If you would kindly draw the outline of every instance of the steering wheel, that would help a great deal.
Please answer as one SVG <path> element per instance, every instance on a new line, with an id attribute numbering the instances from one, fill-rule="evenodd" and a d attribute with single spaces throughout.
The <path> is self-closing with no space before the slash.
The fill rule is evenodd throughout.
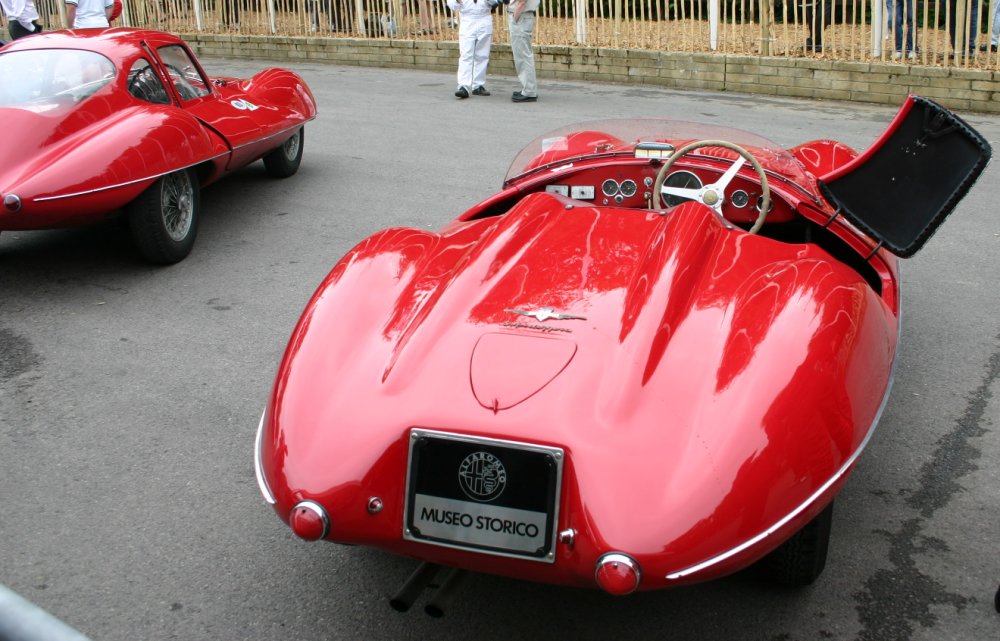
<path id="1" fill-rule="evenodd" d="M 153 68 L 147 66 L 138 71 L 128 82 L 128 90 L 130 94 L 139 99 L 156 104 L 170 104 L 171 100 Z"/>
<path id="2" fill-rule="evenodd" d="M 662 208 L 661 194 L 676 196 L 699 202 L 712 208 L 721 216 L 722 206 L 725 201 L 725 190 L 745 162 L 749 162 L 758 175 L 762 190 L 758 217 L 748 233 L 756 234 L 765 222 L 770 206 L 770 191 L 766 175 L 760 163 L 745 149 L 731 142 L 720 140 L 703 140 L 689 143 L 673 153 L 658 171 L 652 193 L 652 207 L 657 210 Z M 671 170 L 682 157 L 695 150 L 704 147 L 721 147 L 736 152 L 740 156 L 719 178 L 715 183 L 697 189 L 668 187 L 662 185 Z"/>

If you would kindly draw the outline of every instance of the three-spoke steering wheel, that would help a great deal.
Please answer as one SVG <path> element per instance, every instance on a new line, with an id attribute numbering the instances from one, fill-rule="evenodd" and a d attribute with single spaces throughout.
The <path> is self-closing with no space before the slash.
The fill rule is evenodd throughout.
<path id="1" fill-rule="evenodd" d="M 655 180 L 652 193 L 652 208 L 662 209 L 661 195 L 670 195 L 699 202 L 713 209 L 721 216 L 723 203 L 726 197 L 725 190 L 745 162 L 749 162 L 758 175 L 762 191 L 762 195 L 759 204 L 759 215 L 753 226 L 749 229 L 749 233 L 756 234 L 763 225 L 770 207 L 770 191 L 766 175 L 763 168 L 750 152 L 731 142 L 720 140 L 703 140 L 687 144 L 673 153 L 660 169 Z M 721 147 L 735 152 L 740 155 L 715 183 L 695 189 L 664 186 L 664 182 L 671 170 L 682 157 L 695 150 L 705 147 Z"/>

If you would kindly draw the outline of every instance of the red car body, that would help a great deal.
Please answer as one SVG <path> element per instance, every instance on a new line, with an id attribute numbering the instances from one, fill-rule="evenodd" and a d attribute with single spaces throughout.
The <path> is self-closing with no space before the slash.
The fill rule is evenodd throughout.
<path id="1" fill-rule="evenodd" d="M 208 76 L 184 42 L 172 34 L 147 30 L 116 28 L 61 31 L 21 39 L 0 50 L 0 118 L 5 124 L 5 143 L 0 154 L 0 230 L 32 230 L 96 223 L 127 209 L 141 252 L 153 262 L 176 262 L 189 252 L 198 225 L 199 189 L 262 157 L 272 174 L 285 177 L 297 170 L 303 147 L 303 125 L 318 113 L 314 97 L 302 78 L 288 70 L 268 69 L 247 80 Z M 163 230 L 157 230 L 156 214 L 161 214 Z"/>
<path id="2" fill-rule="evenodd" d="M 361 242 L 334 267 L 308 304 L 289 342 L 257 434 L 256 465 L 261 492 L 300 537 L 372 546 L 433 564 L 551 583 L 604 589 L 616 594 L 675 586 L 716 578 L 756 564 L 784 584 L 808 584 L 824 568 L 832 502 L 874 430 L 890 389 L 899 327 L 898 264 L 880 222 L 854 195 L 902 180 L 910 192 L 944 156 L 914 153 L 916 160 L 898 162 L 900 140 L 959 139 L 948 157 L 965 168 L 955 185 L 937 179 L 936 194 L 898 203 L 900 216 L 921 213 L 938 224 L 988 163 L 989 146 L 953 114 L 916 97 L 909 99 L 886 133 L 863 155 L 831 140 L 815 141 L 787 150 L 744 132 L 658 120 L 590 122 L 541 136 L 516 158 L 502 189 L 436 233 L 415 229 L 386 229 Z M 924 241 L 933 230 L 924 218 L 913 233 Z M 750 232 L 767 208 L 767 181 L 772 205 L 757 234 Z M 893 250 L 906 256 L 919 247 L 909 242 Z M 404 610 L 413 594 L 398 599 Z"/>

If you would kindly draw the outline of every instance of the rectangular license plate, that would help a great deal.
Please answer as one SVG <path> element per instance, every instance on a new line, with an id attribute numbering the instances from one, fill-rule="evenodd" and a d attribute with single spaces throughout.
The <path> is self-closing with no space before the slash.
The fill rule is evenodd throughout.
<path id="1" fill-rule="evenodd" d="M 553 562 L 564 451 L 559 448 L 414 428 L 410 436 L 404 530 L 404 539 L 504 556 Z"/>

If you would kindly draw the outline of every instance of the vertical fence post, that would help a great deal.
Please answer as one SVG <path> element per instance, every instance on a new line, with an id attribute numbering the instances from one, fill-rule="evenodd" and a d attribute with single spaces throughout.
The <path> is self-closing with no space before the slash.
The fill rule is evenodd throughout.
<path id="1" fill-rule="evenodd" d="M 357 33 L 363 37 L 367 37 L 367 30 L 364 12 L 365 10 L 363 0 L 354 0 L 356 23 L 357 21 L 356 27 Z"/>
<path id="2" fill-rule="evenodd" d="M 196 24 L 196 28 L 199 32 L 203 30 L 203 22 L 201 0 L 193 0 L 194 9 Z"/>
<path id="3" fill-rule="evenodd" d="M 710 37 L 710 46 L 711 50 L 716 51 L 718 48 L 718 32 L 719 26 L 720 0 L 710 0 L 709 5 Z"/>
<path id="4" fill-rule="evenodd" d="M 271 33 L 274 34 L 276 33 L 276 24 L 275 7 L 274 0 L 268 0 L 268 10 L 270 25 Z"/>
<path id="5" fill-rule="evenodd" d="M 588 17 L 588 4 L 587 0 L 575 0 L 575 22 L 576 40 L 579 45 L 586 46 L 588 39 L 587 27 Z"/>
<path id="6" fill-rule="evenodd" d="M 123 0 L 123 5 L 121 18 L 122 20 L 122 25 L 125 27 L 132 27 L 130 9 L 130 4 L 127 0 Z"/>
<path id="7" fill-rule="evenodd" d="M 883 43 L 886 38 L 886 25 L 885 0 L 872 0 L 872 18 L 871 47 L 873 56 L 878 57 L 882 56 L 882 47 Z M 896 2 L 901 2 L 904 0 L 893 0 Z M 916 38 L 916 34 L 914 34 L 914 41 Z M 917 22 L 914 17 L 914 24 Z"/>
<path id="8" fill-rule="evenodd" d="M 391 39 L 400 37 L 402 10 L 402 0 L 392 0 L 391 7 L 391 13 L 388 19 L 394 21 L 396 26 L 394 33 L 391 27 L 391 23 L 387 23 L 383 33 Z M 425 6 L 430 12 L 431 3 L 429 2 Z M 416 8 L 417 13 L 422 10 L 421 6 Z M 379 16 L 380 25 L 383 17 Z M 432 19 L 429 15 L 428 19 Z M 418 19 L 418 27 L 419 25 L 419 17 Z M 433 28 L 433 23 L 430 24 Z"/>
<path id="9" fill-rule="evenodd" d="M 955 58 L 956 62 L 967 57 L 967 43 L 968 39 L 967 22 L 968 17 L 966 1 L 960 0 L 955 3 L 955 13 L 954 17 L 955 23 L 954 40 L 951 44 L 955 53 Z"/>
<path id="10" fill-rule="evenodd" d="M 622 0 L 615 0 L 614 5 L 614 13 L 613 22 L 614 26 L 612 47 L 616 48 L 620 48 L 620 33 L 622 21 Z"/>
<path id="11" fill-rule="evenodd" d="M 764 0 L 760 1 L 761 39 L 760 55 L 767 56 L 771 55 L 771 45 L 772 15 L 772 0 Z"/>

